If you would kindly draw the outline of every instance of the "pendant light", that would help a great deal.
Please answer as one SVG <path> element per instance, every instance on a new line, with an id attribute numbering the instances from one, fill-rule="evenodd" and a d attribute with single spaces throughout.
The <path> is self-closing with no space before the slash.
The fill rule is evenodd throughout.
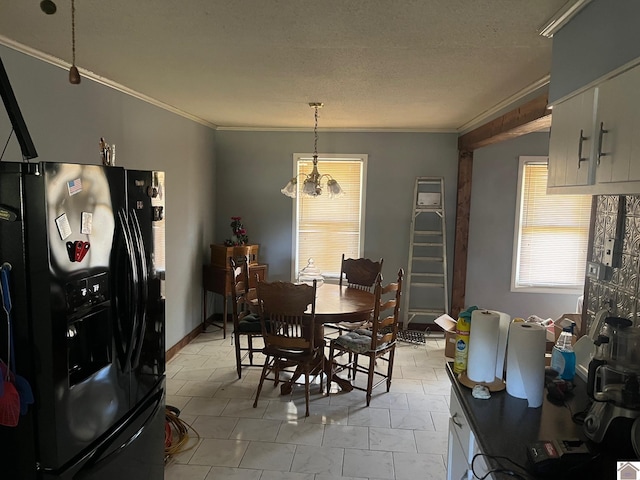
<path id="1" fill-rule="evenodd" d="M 313 168 L 311 174 L 298 174 L 306 176 L 302 184 L 301 194 L 311 197 L 316 197 L 322 194 L 324 186 L 321 181 L 327 176 L 326 186 L 330 198 L 343 196 L 344 192 L 336 180 L 332 178 L 330 174 L 320 174 L 317 167 L 318 154 L 317 153 L 317 145 L 318 135 L 317 131 L 318 123 L 318 109 L 322 107 L 324 103 L 314 102 L 308 105 L 314 109 L 314 143 Z M 298 183 L 297 176 L 294 176 L 280 192 L 287 196 L 293 198 L 297 196 Z"/>
<path id="2" fill-rule="evenodd" d="M 80 84 L 81 78 L 78 70 L 75 64 L 75 0 L 71 0 L 71 17 L 72 21 L 71 25 L 72 29 L 72 65 L 69 71 L 69 82 L 75 85 Z"/>

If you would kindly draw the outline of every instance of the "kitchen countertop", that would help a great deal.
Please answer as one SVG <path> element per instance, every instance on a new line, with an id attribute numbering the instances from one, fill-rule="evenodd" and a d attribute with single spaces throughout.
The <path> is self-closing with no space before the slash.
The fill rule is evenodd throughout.
<path id="1" fill-rule="evenodd" d="M 545 397 L 541 408 L 529 408 L 526 400 L 511 396 L 505 391 L 493 392 L 488 400 L 477 399 L 472 396 L 471 389 L 461 384 L 452 370 L 453 366 L 452 362 L 448 362 L 445 367 L 452 384 L 452 389 L 465 413 L 480 449 L 486 456 L 487 464 L 493 469 L 502 468 L 522 472 L 504 459 L 492 459 L 493 455 L 507 457 L 520 465 L 530 468 L 527 457 L 526 446 L 540 440 L 561 440 L 574 439 L 587 440 L 581 425 L 572 421 L 572 415 L 584 411 L 591 403 L 586 394 L 586 384 L 577 376 L 574 382 L 576 387 L 566 401 L 566 406 L 556 406 Z M 564 472 L 556 478 L 606 479 L 616 479 L 616 459 L 611 455 L 600 451 L 597 445 L 587 441 L 589 447 L 595 458 L 586 464 L 575 468 L 570 472 Z M 542 476 L 536 477 L 529 473 L 529 477 L 523 474 L 523 478 L 552 478 Z M 508 478 L 504 473 L 494 478 Z"/>

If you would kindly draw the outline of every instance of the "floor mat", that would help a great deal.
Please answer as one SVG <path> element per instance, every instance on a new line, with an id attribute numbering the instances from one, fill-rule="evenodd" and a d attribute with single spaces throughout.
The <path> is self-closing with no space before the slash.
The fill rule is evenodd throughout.
<path id="1" fill-rule="evenodd" d="M 425 344 L 425 333 L 421 331 L 411 330 L 399 330 L 397 336 L 398 341 L 409 342 L 407 343 Z"/>

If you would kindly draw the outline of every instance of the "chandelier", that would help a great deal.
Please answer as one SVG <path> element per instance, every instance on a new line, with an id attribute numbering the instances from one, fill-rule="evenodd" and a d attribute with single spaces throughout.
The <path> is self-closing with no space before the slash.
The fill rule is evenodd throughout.
<path id="1" fill-rule="evenodd" d="M 298 176 L 304 175 L 301 192 L 304 196 L 316 197 L 322 194 L 324 186 L 322 182 L 325 177 L 327 178 L 326 188 L 331 198 L 343 196 L 344 192 L 336 180 L 332 178 L 330 174 L 320 174 L 317 167 L 318 156 L 317 151 L 317 145 L 318 135 L 317 131 L 318 123 L 318 109 L 322 107 L 324 103 L 316 103 L 308 103 L 315 111 L 314 117 L 315 121 L 314 128 L 314 143 L 313 168 L 311 174 L 305 174 L 301 173 L 291 178 L 285 187 L 281 189 L 281 193 L 294 199 L 297 195 L 298 183 Z"/>

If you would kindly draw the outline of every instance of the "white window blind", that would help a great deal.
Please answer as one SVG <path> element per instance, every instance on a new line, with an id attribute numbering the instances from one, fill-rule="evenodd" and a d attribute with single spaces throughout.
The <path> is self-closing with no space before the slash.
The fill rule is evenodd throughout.
<path id="1" fill-rule="evenodd" d="M 546 156 L 542 163 L 539 157 L 522 157 L 520 167 L 518 208 L 516 214 L 516 240 L 514 244 L 514 267 L 512 273 L 512 290 L 528 289 L 532 291 L 543 289 L 560 293 L 577 292 L 582 290 L 584 283 L 591 205 L 591 195 L 547 195 L 547 171 Z"/>
<path id="2" fill-rule="evenodd" d="M 338 157 L 318 157 L 318 169 L 321 174 L 329 174 L 339 183 L 346 195 L 330 199 L 325 189 L 321 196 L 310 197 L 299 195 L 296 199 L 296 229 L 295 262 L 293 276 L 297 277 L 300 270 L 306 266 L 309 258 L 313 258 L 316 266 L 326 278 L 339 277 L 342 253 L 346 257 L 357 258 L 361 256 L 363 242 L 364 186 L 366 156 L 362 155 L 355 156 L 347 155 Z M 296 174 L 309 174 L 312 169 L 312 158 L 295 155 Z M 326 179 L 322 182 L 326 185 Z"/>

